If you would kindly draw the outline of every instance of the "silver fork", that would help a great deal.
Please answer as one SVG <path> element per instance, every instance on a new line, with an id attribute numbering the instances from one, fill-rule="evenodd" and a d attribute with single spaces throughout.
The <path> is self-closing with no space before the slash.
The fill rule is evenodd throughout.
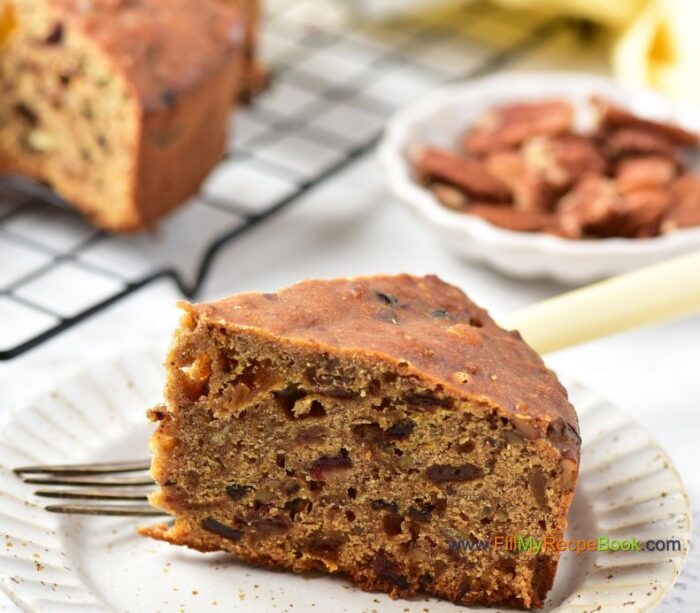
<path id="1" fill-rule="evenodd" d="M 148 473 L 150 466 L 150 460 L 113 462 L 67 465 L 42 465 L 19 467 L 12 470 L 24 483 L 51 487 L 34 491 L 34 495 L 39 497 L 96 502 L 50 504 L 45 507 L 47 511 L 57 513 L 109 516 L 161 516 L 167 514 L 147 504 L 147 495 L 154 489 L 155 483 Z"/>

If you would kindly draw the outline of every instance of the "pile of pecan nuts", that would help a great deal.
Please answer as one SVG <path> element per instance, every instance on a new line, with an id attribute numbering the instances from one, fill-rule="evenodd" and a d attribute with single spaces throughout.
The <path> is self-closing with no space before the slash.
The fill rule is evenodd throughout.
<path id="1" fill-rule="evenodd" d="M 431 191 L 439 202 L 450 209 L 478 216 L 498 226 L 515 231 L 548 233 L 571 239 L 620 237 L 643 238 L 667 233 L 679 228 L 700 225 L 700 176 L 688 171 L 683 156 L 700 144 L 698 135 L 676 125 L 644 119 L 603 99 L 593 97 L 590 102 L 596 114 L 595 128 L 588 134 L 577 133 L 574 128 L 574 108 L 561 100 L 520 103 L 493 109 L 480 117 L 462 137 L 462 152 L 420 146 L 411 155 L 416 178 Z"/>

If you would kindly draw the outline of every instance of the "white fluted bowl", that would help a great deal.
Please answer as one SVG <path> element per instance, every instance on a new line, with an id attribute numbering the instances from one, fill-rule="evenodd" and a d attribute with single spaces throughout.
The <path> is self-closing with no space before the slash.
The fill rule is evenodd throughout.
<path id="1" fill-rule="evenodd" d="M 498 227 L 476 216 L 453 211 L 441 205 L 427 189 L 414 180 L 408 153 L 414 146 L 427 145 L 458 149 L 461 135 L 482 113 L 496 106 L 518 101 L 557 98 L 570 101 L 575 106 L 578 126 L 584 128 L 592 121 L 587 101 L 592 94 L 601 95 L 645 117 L 674 121 L 689 129 L 700 131 L 700 109 L 684 108 L 651 91 L 626 89 L 608 78 L 579 73 L 546 72 L 542 73 L 504 73 L 442 88 L 400 111 L 390 120 L 379 148 L 379 157 L 391 192 L 432 227 L 452 251 L 468 259 L 483 262 L 506 274 L 518 277 L 547 277 L 567 283 L 582 283 L 625 272 L 676 255 L 700 248 L 700 227 L 683 229 L 662 236 L 643 239 L 611 238 L 607 239 L 571 240 L 541 233 L 515 232 Z"/>

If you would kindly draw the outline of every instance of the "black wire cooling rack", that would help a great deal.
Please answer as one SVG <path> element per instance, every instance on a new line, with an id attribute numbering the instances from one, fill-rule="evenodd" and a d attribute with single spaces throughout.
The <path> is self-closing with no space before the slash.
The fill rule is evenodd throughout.
<path id="1" fill-rule="evenodd" d="M 262 36 L 263 53 L 273 72 L 273 85 L 248 108 L 235 112 L 235 135 L 228 154 L 203 187 L 201 193 L 151 232 L 140 236 L 116 236 L 94 229 L 50 194 L 22 180 L 4 179 L 0 186 L 0 360 L 13 359 L 158 279 L 171 278 L 185 297 L 194 298 L 207 277 L 213 261 L 222 248 L 336 174 L 375 146 L 385 120 L 398 108 L 438 84 L 456 78 L 472 78 L 507 66 L 540 46 L 569 23 L 561 20 L 512 13 L 506 18 L 486 4 L 473 4 L 419 19 L 408 17 L 379 24 L 336 22 L 331 19 L 314 20 L 298 8 L 311 4 L 286 0 L 268 12 Z"/>

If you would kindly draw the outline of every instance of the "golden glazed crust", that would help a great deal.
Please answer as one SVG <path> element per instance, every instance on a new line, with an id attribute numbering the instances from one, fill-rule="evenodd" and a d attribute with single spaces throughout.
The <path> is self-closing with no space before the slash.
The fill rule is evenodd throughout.
<path id="1" fill-rule="evenodd" d="M 400 275 L 341 279 L 329 281 L 307 280 L 273 294 L 245 293 L 209 303 L 184 306 L 208 321 L 232 330 L 251 328 L 300 344 L 378 355 L 404 369 L 429 377 L 455 393 L 502 409 L 544 431 L 556 424 L 576 448 L 579 435 L 578 419 L 565 390 L 537 353 L 525 343 L 517 332 L 508 332 L 498 327 L 485 310 L 477 306 L 460 290 L 434 276 L 418 277 Z"/>

